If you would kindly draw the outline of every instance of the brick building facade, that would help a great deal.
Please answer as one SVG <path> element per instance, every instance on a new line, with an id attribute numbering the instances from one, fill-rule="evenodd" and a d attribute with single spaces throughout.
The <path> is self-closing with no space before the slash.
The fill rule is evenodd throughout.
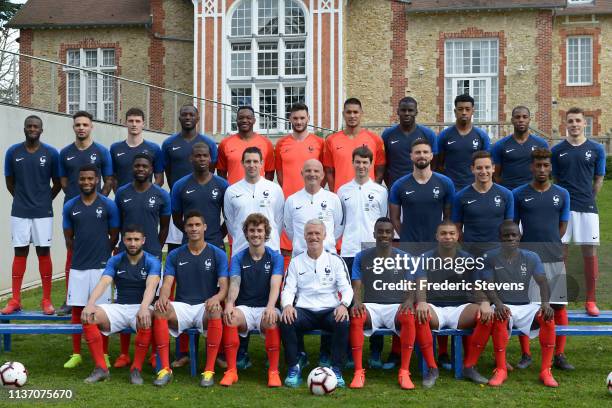
<path id="1" fill-rule="evenodd" d="M 96 69 L 227 104 L 252 104 L 257 111 L 270 114 L 259 117 L 259 127 L 282 133 L 287 125 L 281 120 L 292 103 L 304 100 L 311 108 L 312 125 L 335 129 L 342 126 L 341 103 L 349 95 L 362 99 L 367 124 L 384 124 L 394 120 L 395 103 L 406 94 L 418 99 L 421 122 L 444 122 L 452 119 L 452 99 L 459 93 L 468 92 L 478 99 L 476 120 L 492 122 L 508 122 L 512 108 L 520 103 L 532 109 L 533 125 L 549 136 L 563 135 L 562 119 L 565 111 L 576 104 L 588 110 L 589 133 L 600 136 L 612 129 L 612 118 L 603 115 L 611 106 L 612 71 L 604 68 L 612 65 L 612 0 L 481 1 L 477 0 L 414 1 L 364 0 L 113 0 L 98 2 L 91 0 L 30 0 L 10 23 L 21 30 L 20 52 L 63 62 L 92 63 L 96 53 Z M 176 127 L 175 106 L 190 99 L 151 89 L 148 94 L 140 86 L 98 79 L 95 99 L 86 93 L 95 81 L 58 67 L 53 74 L 46 64 L 22 58 L 20 68 L 20 103 L 51 110 L 68 111 L 78 108 L 95 109 L 100 118 L 117 119 L 129 106 L 143 106 L 150 113 L 149 127 L 173 132 Z M 217 103 L 201 102 L 204 131 L 223 136 L 232 130 L 232 110 Z"/>

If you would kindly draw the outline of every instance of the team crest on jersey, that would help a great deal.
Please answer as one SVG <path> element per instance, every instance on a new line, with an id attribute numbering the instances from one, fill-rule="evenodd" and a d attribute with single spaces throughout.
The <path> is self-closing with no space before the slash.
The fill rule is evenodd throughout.
<path id="1" fill-rule="evenodd" d="M 308 145 L 308 150 L 311 154 L 314 150 L 314 146 L 310 145 L 309 147 Z"/>
<path id="2" fill-rule="evenodd" d="M 145 269 L 146 268 L 141 268 L 140 270 L 140 274 L 142 279 L 146 279 L 147 275 L 147 273 Z"/>
<path id="3" fill-rule="evenodd" d="M 103 212 L 103 208 L 101 207 L 97 207 L 96 210 L 96 214 L 97 218 L 102 218 Z"/>
<path id="4" fill-rule="evenodd" d="M 209 271 L 212 267 L 212 260 L 210 259 L 206 259 L 204 263 L 205 266 L 205 270 Z"/>
<path id="5" fill-rule="evenodd" d="M 473 139 L 472 142 L 473 148 L 474 150 L 478 150 L 479 144 L 479 140 L 477 139 Z"/>
<path id="6" fill-rule="evenodd" d="M 327 208 L 327 203 L 326 201 L 322 201 L 320 205 L 322 209 L 322 210 L 326 210 Z"/>
<path id="7" fill-rule="evenodd" d="M 95 153 L 94 153 L 90 155 L 90 160 L 92 164 L 96 162 L 97 158 L 97 154 Z"/>
<path id="8" fill-rule="evenodd" d="M 44 167 L 46 163 L 46 156 L 44 155 L 39 158 L 39 165 L 42 167 Z"/>
<path id="9" fill-rule="evenodd" d="M 494 200 L 496 207 L 500 207 L 501 205 L 501 197 L 498 195 L 497 194 L 494 198 Z"/>
<path id="10" fill-rule="evenodd" d="M 585 153 L 585 159 L 586 161 L 590 161 L 591 157 L 592 159 L 592 154 L 591 150 L 587 150 Z"/>
<path id="11" fill-rule="evenodd" d="M 215 188 L 211 191 L 212 199 L 215 200 L 218 198 L 219 194 L 219 190 L 218 188 Z"/>
<path id="12" fill-rule="evenodd" d="M 375 197 L 373 193 L 369 193 L 368 196 L 369 201 L 373 201 Z"/>
<path id="13" fill-rule="evenodd" d="M 553 204 L 554 206 L 558 206 L 560 202 L 560 198 L 559 196 L 555 194 L 553 197 Z"/>
<path id="14" fill-rule="evenodd" d="M 156 198 L 157 197 L 154 196 L 150 197 L 148 201 L 150 209 L 151 208 L 153 208 L 155 206 L 156 202 Z"/>
<path id="15" fill-rule="evenodd" d="M 439 198 L 440 190 L 438 186 L 434 187 L 432 191 L 433 191 L 433 193 L 434 199 L 435 199 Z"/>
<path id="16" fill-rule="evenodd" d="M 269 274 L 271 269 L 271 263 L 270 261 L 266 261 L 264 265 L 264 269 L 266 274 Z"/>
<path id="17" fill-rule="evenodd" d="M 324 269 L 324 271 L 327 277 L 328 276 L 331 274 L 331 268 L 328 264 Z"/>
<path id="18" fill-rule="evenodd" d="M 521 270 L 521 274 L 524 278 L 527 274 L 527 267 L 525 263 L 522 263 L 520 268 Z"/>
<path id="19" fill-rule="evenodd" d="M 269 190 L 265 190 L 264 192 L 263 190 L 263 197 L 265 198 L 269 198 L 270 194 L 270 191 Z"/>

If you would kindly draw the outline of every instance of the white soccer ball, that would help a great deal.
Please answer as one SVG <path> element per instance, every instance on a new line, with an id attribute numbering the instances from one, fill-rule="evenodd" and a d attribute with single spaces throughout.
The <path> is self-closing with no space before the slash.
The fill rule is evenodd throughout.
<path id="1" fill-rule="evenodd" d="M 612 372 L 610 372 L 607 378 L 607 382 L 606 380 L 607 385 L 607 389 L 610 395 L 611 394 L 612 396 Z"/>
<path id="2" fill-rule="evenodd" d="M 26 384 L 28 375 L 27 371 L 25 367 L 22 363 L 18 362 L 5 362 L 0 368 L 0 379 L 3 386 L 14 387 L 21 387 Z"/>
<path id="3" fill-rule="evenodd" d="M 337 385 L 337 380 L 336 376 L 333 371 L 329 368 L 325 367 L 317 367 L 312 370 L 308 376 L 307 380 L 307 384 L 312 394 L 317 395 L 324 395 L 332 393 L 336 389 Z"/>

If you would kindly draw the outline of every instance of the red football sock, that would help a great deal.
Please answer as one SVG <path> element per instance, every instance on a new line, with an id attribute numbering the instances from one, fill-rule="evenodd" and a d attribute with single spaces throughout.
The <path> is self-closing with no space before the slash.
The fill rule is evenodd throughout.
<path id="1" fill-rule="evenodd" d="M 206 337 L 207 349 L 206 358 L 205 371 L 214 371 L 215 363 L 221 341 L 222 340 L 223 330 L 222 320 L 220 318 L 216 319 L 208 319 L 207 330 L 207 339 Z"/>
<path id="2" fill-rule="evenodd" d="M 152 332 L 151 328 L 146 329 L 142 328 L 138 328 L 135 340 L 135 351 L 133 363 L 130 370 L 136 369 L 142 372 L 142 366 L 147 353 L 152 336 Z M 128 352 L 129 350 L 129 344 L 128 346 Z"/>
<path id="3" fill-rule="evenodd" d="M 554 320 L 545 321 L 541 315 L 537 315 L 537 320 L 540 326 L 539 336 L 539 340 L 541 348 L 542 359 L 541 366 L 541 371 L 543 371 L 551 368 L 553 355 L 555 348 L 555 324 Z"/>
<path id="4" fill-rule="evenodd" d="M 465 367 L 472 367 L 476 365 L 481 354 L 484 349 L 485 348 L 492 330 L 492 322 L 482 323 L 478 317 L 473 331 L 463 363 Z"/>
<path id="5" fill-rule="evenodd" d="M 471 339 L 471 335 L 467 335 L 469 336 L 463 336 L 461 337 L 462 343 L 462 345 L 464 352 L 468 352 L 466 351 L 470 349 L 469 348 Z"/>
<path id="6" fill-rule="evenodd" d="M 169 356 L 169 334 L 168 323 L 167 319 L 155 318 L 153 324 L 153 328 L 154 340 L 157 348 L 156 350 L 157 354 L 160 359 L 162 369 L 170 369 Z"/>
<path id="7" fill-rule="evenodd" d="M 393 334 L 392 338 L 391 353 L 396 355 L 400 355 L 401 353 L 402 347 L 400 339 L 400 337 L 395 334 Z"/>
<path id="8" fill-rule="evenodd" d="M 597 256 L 583 256 L 584 264 L 584 271 L 586 287 L 586 301 L 596 302 L 596 283 L 598 276 L 598 261 Z"/>
<path id="9" fill-rule="evenodd" d="M 189 353 L 189 338 L 187 334 L 183 333 L 182 332 L 179 336 L 179 350 L 182 355 L 185 355 Z"/>
<path id="10" fill-rule="evenodd" d="M 12 269 L 12 298 L 19 302 L 21 301 L 21 288 L 24 275 L 26 270 L 26 266 L 27 258 L 20 256 L 15 256 L 13 260 Z"/>
<path id="11" fill-rule="evenodd" d="M 429 317 L 425 323 L 421 323 L 415 318 L 416 340 L 418 345 L 425 360 L 428 367 L 431 368 L 438 368 L 434 357 L 433 348 L 433 338 L 429 324 Z"/>
<path id="12" fill-rule="evenodd" d="M 508 327 L 508 320 L 494 320 L 492 331 L 492 336 L 494 351 L 495 356 L 496 366 L 498 370 L 507 370 L 506 359 L 506 348 L 509 340 Z"/>
<path id="13" fill-rule="evenodd" d="M 101 368 L 108 371 L 104 357 L 103 346 L 103 337 L 99 330 L 97 325 L 93 324 L 83 324 L 83 332 L 91 355 L 93 359 L 96 366 Z"/>
<path id="14" fill-rule="evenodd" d="M 283 256 L 284 260 L 284 271 L 287 271 L 289 264 L 291 260 L 291 255 L 285 255 L 287 256 Z"/>
<path id="15" fill-rule="evenodd" d="M 352 316 L 350 320 L 349 335 L 351 350 L 354 363 L 354 367 L 355 371 L 363 369 L 363 361 L 362 363 L 363 355 L 364 333 L 364 325 L 368 316 L 364 313 L 359 316 L 353 317 Z"/>
<path id="16" fill-rule="evenodd" d="M 277 326 L 276 328 L 267 329 L 265 335 L 265 346 L 269 362 L 269 371 L 278 371 L 279 367 L 280 349 L 281 340 L 280 339 L 280 330 Z"/>
<path id="17" fill-rule="evenodd" d="M 568 316 L 567 314 L 567 310 L 564 305 L 563 309 L 554 309 L 554 321 L 555 325 L 560 325 L 565 326 L 569 324 Z M 556 355 L 564 353 L 565 346 L 567 341 L 566 336 L 556 336 L 555 345 L 555 353 Z"/>
<path id="18" fill-rule="evenodd" d="M 522 354 L 524 354 L 531 355 L 530 348 L 530 340 L 528 336 L 523 335 L 519 335 L 519 340 Z"/>
<path id="19" fill-rule="evenodd" d="M 223 336 L 222 341 L 225 353 L 227 365 L 228 370 L 237 369 L 237 356 L 239 343 L 240 343 L 238 331 L 238 326 L 227 326 L 227 325 L 223 327 Z"/>
<path id="20" fill-rule="evenodd" d="M 121 333 L 120 336 L 120 354 L 130 355 L 129 354 L 130 350 L 131 334 L 127 333 Z"/>
<path id="21" fill-rule="evenodd" d="M 102 341 L 104 354 L 108 355 L 109 343 L 109 337 L 104 335 L 102 337 Z"/>
<path id="22" fill-rule="evenodd" d="M 65 278 L 66 290 L 68 289 L 69 277 L 71 267 L 72 257 L 72 250 L 68 248 L 66 256 L 65 271 Z"/>
<path id="23" fill-rule="evenodd" d="M 406 313 L 402 313 L 398 314 L 398 319 L 401 325 L 400 332 L 401 352 L 400 350 L 401 360 L 400 370 L 409 370 L 411 357 L 413 350 L 416 336 L 415 319 L 414 315 L 409 311 Z"/>
<path id="24" fill-rule="evenodd" d="M 73 306 L 71 314 L 71 323 L 76 324 L 81 323 L 81 314 L 84 307 L 78 306 Z M 81 354 L 81 334 L 72 334 L 72 342 L 73 354 Z"/>
<path id="25" fill-rule="evenodd" d="M 52 261 L 50 255 L 46 255 L 44 256 L 38 256 L 39 264 L 39 270 L 41 278 L 43 294 L 43 300 L 51 300 L 52 274 Z"/>
<path id="26" fill-rule="evenodd" d="M 438 355 L 447 354 L 448 354 L 448 336 L 437 336 Z"/>

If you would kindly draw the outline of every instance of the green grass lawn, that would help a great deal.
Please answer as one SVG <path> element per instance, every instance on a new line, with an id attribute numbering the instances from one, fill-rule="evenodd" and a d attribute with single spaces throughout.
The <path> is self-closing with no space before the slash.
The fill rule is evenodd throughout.
<path id="1" fill-rule="evenodd" d="M 605 380 L 612 367 L 612 337 L 569 337 L 566 352 L 569 359 L 577 368 L 574 372 L 553 371 L 561 387 L 549 390 L 538 383 L 539 363 L 539 346 L 536 340 L 532 341 L 532 351 L 535 363 L 525 371 L 511 373 L 505 385 L 498 389 L 455 380 L 450 372 L 443 371 L 436 386 L 429 390 L 422 389 L 415 359 L 411 370 L 417 390 L 404 392 L 398 388 L 395 371 L 370 370 L 367 374 L 366 388 L 362 390 L 342 389 L 327 397 L 312 397 L 305 387 L 296 390 L 267 388 L 263 340 L 258 337 L 251 338 L 250 353 L 255 365 L 240 374 L 240 381 L 229 389 L 218 386 L 208 389 L 198 388 L 199 378 L 190 378 L 187 367 L 176 371 L 174 382 L 161 390 L 150 385 L 155 375 L 150 367 L 146 367 L 143 375 L 147 384 L 140 387 L 129 385 L 127 369 L 113 369 L 111 381 L 87 386 L 82 381 L 93 368 L 86 345 L 83 341 L 84 365 L 69 371 L 62 367 L 72 351 L 69 336 L 24 336 L 13 336 L 13 351 L 4 354 L 1 359 L 23 362 L 29 370 L 27 389 L 73 389 L 74 395 L 72 400 L 57 403 L 68 406 L 85 407 L 162 406 L 219 406 L 228 407 L 259 406 L 311 406 L 315 404 L 338 406 L 399 406 L 405 404 L 440 407 L 486 406 L 497 405 L 502 407 L 525 406 L 550 407 L 554 406 L 589 407 L 612 406 L 612 397 L 607 394 Z M 612 187 L 605 186 L 599 200 L 601 217 L 600 280 L 598 286 L 599 306 L 612 310 Z M 581 277 L 582 266 L 579 251 L 572 251 L 571 265 L 567 273 L 578 281 Z M 479 363 L 480 371 L 488 376 L 494 367 L 490 343 Z M 24 308 L 37 309 L 41 294 L 40 288 L 24 294 Z M 508 350 L 508 362 L 515 363 L 520 355 L 518 341 L 512 338 Z M 58 307 L 64 294 L 64 281 L 54 282 L 53 298 Z M 319 338 L 309 337 L 305 342 L 313 362 L 317 354 Z M 0 393 L 0 406 L 12 406 L 31 405 L 34 401 L 7 403 L 8 394 L 4 391 Z M 118 336 L 112 336 L 110 349 L 111 357 L 116 358 L 119 350 Z M 570 304 L 570 308 L 581 309 L 582 302 Z M 351 381 L 351 371 L 345 370 L 345 381 Z M 216 381 L 220 380 L 222 369 L 217 369 Z M 282 364 L 280 373 L 285 374 L 286 369 Z M 387 339 L 386 351 L 391 340 Z M 43 404 L 55 404 L 46 400 Z"/>

